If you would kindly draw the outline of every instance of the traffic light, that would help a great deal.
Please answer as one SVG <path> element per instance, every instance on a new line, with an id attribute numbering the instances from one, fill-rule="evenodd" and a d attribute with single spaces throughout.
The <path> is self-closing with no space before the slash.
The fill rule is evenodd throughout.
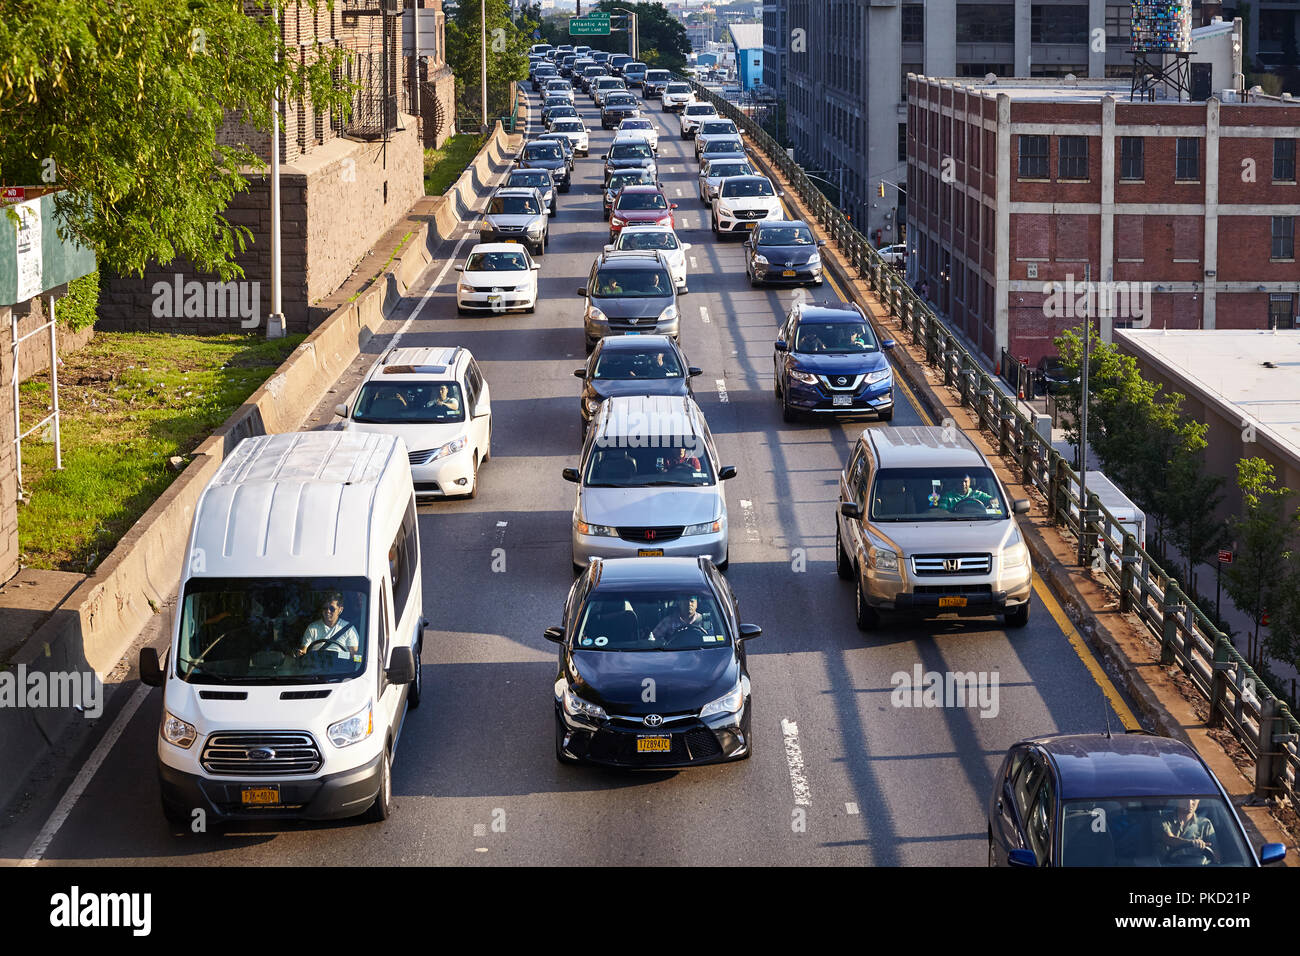
<path id="1" fill-rule="evenodd" d="M 882 180 L 878 187 L 878 194 L 880 198 L 885 198 L 885 184 Z"/>

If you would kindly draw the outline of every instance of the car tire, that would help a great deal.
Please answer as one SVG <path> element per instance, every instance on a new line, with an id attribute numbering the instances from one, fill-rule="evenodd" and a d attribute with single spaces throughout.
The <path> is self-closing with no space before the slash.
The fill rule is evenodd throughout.
<path id="1" fill-rule="evenodd" d="M 755 275 L 754 275 L 747 270 L 747 275 L 750 286 L 756 288 L 761 286 L 760 282 Z"/>
<path id="2" fill-rule="evenodd" d="M 894 413 L 892 406 L 890 409 L 880 412 L 879 417 L 882 422 L 892 421 Z"/>
<path id="3" fill-rule="evenodd" d="M 711 218 L 710 221 L 713 234 L 716 240 L 721 241 L 722 237 L 721 233 L 719 229 L 716 217 L 711 214 Z"/>
<path id="4" fill-rule="evenodd" d="M 728 551 L 721 562 L 715 565 L 716 569 L 721 572 L 725 572 L 729 566 L 729 546 Z"/>
<path id="5" fill-rule="evenodd" d="M 412 650 L 415 663 L 415 677 L 408 687 L 407 696 L 407 709 L 418 709 L 422 696 L 422 669 L 421 662 L 422 640 L 417 640 Z"/>
<path id="6" fill-rule="evenodd" d="M 470 313 L 458 303 L 456 309 L 458 316 L 465 316 Z"/>
<path id="7" fill-rule="evenodd" d="M 988 867 L 993 868 L 997 867 L 997 854 L 994 842 L 991 833 L 988 838 L 988 858 L 987 863 Z"/>
<path id="8" fill-rule="evenodd" d="M 783 395 L 781 400 L 782 410 L 782 418 L 785 423 L 790 424 L 797 422 L 797 413 L 793 407 L 789 405 Z"/>
<path id="9" fill-rule="evenodd" d="M 1029 619 L 1030 603 L 1028 601 L 1011 611 L 1004 612 L 1003 617 L 1005 626 L 1009 628 L 1022 628 L 1026 626 Z"/>
<path id="10" fill-rule="evenodd" d="M 535 314 L 536 310 L 536 299 L 534 299 L 532 303 L 525 308 L 525 314 Z"/>
<path id="11" fill-rule="evenodd" d="M 595 348 L 595 344 L 593 340 L 588 337 L 585 341 L 585 351 L 587 355 L 591 355 Z"/>
<path id="12" fill-rule="evenodd" d="M 572 571 L 573 576 L 575 579 L 581 575 L 586 569 L 583 565 L 571 561 Z"/>
<path id="13" fill-rule="evenodd" d="M 165 798 L 160 801 L 163 816 L 172 827 L 179 829 L 184 834 L 190 832 L 191 817 L 190 813 L 171 804 Z"/>
<path id="14" fill-rule="evenodd" d="M 855 617 L 857 626 L 860 631 L 867 632 L 877 630 L 880 625 L 880 614 L 866 602 L 862 587 L 861 575 L 859 570 L 855 575 L 857 581 L 855 589 Z"/>
<path id="15" fill-rule="evenodd" d="M 848 581 L 853 579 L 853 567 L 844 549 L 838 516 L 836 522 L 836 570 L 838 577 L 842 580 Z"/>
<path id="16" fill-rule="evenodd" d="M 477 498 L 478 492 L 478 482 L 479 462 L 477 450 L 474 455 L 470 490 L 465 496 L 467 500 L 472 500 Z"/>
<path id="17" fill-rule="evenodd" d="M 392 808 L 391 755 L 389 748 L 385 747 L 381 758 L 380 779 L 380 788 L 373 803 L 365 812 L 364 817 L 367 822 L 383 822 L 390 817 Z"/>

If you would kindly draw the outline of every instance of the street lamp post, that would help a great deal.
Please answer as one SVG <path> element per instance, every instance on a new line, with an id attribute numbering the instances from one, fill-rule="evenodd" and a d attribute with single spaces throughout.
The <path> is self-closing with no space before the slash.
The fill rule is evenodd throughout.
<path id="1" fill-rule="evenodd" d="M 271 257 L 271 313 L 268 319 L 267 338 L 283 338 L 286 333 L 286 322 L 282 310 L 280 182 L 280 92 L 278 86 L 273 95 L 272 107 L 273 123 L 271 142 L 271 177 L 270 181 L 271 215 L 270 251 Z M 278 13 L 278 7 L 273 2 L 272 7 L 276 43 L 275 62 L 280 63 L 279 43 L 283 40 Z"/>
<path id="2" fill-rule="evenodd" d="M 481 132 L 486 134 L 488 129 L 487 63 L 486 20 L 486 0 L 480 0 L 481 26 Z"/>

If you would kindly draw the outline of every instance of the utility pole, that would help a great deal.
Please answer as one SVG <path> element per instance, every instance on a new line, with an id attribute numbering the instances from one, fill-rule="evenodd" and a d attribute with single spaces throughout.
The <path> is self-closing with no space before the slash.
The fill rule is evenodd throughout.
<path id="1" fill-rule="evenodd" d="M 280 181 L 280 92 L 277 86 L 272 103 L 273 125 L 271 141 L 271 174 L 270 187 L 272 220 L 270 242 L 271 264 L 271 314 L 268 318 L 267 339 L 284 337 L 286 333 L 286 322 L 282 311 Z M 280 63 L 279 44 L 283 38 L 278 13 L 278 6 L 273 2 L 272 7 L 276 45 L 275 62 Z"/>
<path id="2" fill-rule="evenodd" d="M 1087 455 L 1088 445 L 1087 430 L 1089 395 L 1089 368 L 1091 325 L 1091 309 L 1084 317 L 1084 346 L 1081 376 L 1081 402 L 1079 447 L 1080 503 L 1079 564 L 1084 565 L 1089 563 L 1090 550 L 1085 517 L 1088 503 L 1086 487 Z M 1085 268 L 1085 290 L 1090 280 L 1090 263 Z"/>
<path id="3" fill-rule="evenodd" d="M 485 135 L 488 131 L 488 124 L 487 63 L 486 20 L 486 0 L 480 0 L 481 20 L 481 107 L 482 111 L 481 122 L 481 130 Z"/>

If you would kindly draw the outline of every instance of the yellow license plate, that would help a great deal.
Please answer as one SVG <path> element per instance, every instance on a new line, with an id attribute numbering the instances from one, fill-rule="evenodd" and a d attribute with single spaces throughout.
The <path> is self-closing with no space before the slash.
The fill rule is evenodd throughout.
<path id="1" fill-rule="evenodd" d="M 963 608 L 967 606 L 967 598 L 959 596 L 948 596 L 940 598 L 938 603 L 940 607 L 952 607 Z"/>
<path id="2" fill-rule="evenodd" d="M 657 737 L 638 737 L 636 751 L 639 753 L 667 753 L 671 751 L 671 737 L 659 736 Z"/>
<path id="3" fill-rule="evenodd" d="M 278 805 L 281 801 L 279 787 L 263 787 L 261 788 L 244 788 L 241 793 L 241 801 L 244 806 L 261 806 Z"/>
<path id="4" fill-rule="evenodd" d="M 638 557 L 661 557 L 665 555 L 663 549 L 638 549 Z"/>
<path id="5" fill-rule="evenodd" d="M 782 273 L 783 277 L 793 277 L 797 274 L 795 270 L 784 270 Z"/>

